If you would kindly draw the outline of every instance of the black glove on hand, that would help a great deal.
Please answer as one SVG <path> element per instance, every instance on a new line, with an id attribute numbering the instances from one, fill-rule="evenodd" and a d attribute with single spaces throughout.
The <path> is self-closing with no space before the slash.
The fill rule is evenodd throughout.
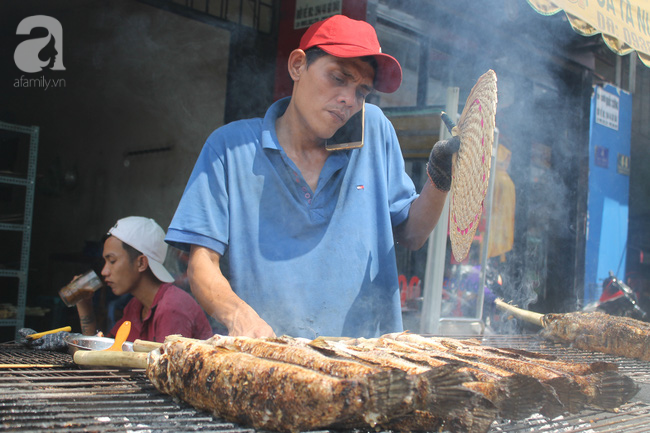
<path id="1" fill-rule="evenodd" d="M 430 179 L 436 188 L 447 193 L 451 186 L 452 162 L 452 155 L 459 150 L 460 144 L 460 137 L 455 136 L 450 139 L 437 142 L 434 146 L 430 154 L 427 166 L 427 171 Z"/>
<path id="2" fill-rule="evenodd" d="M 20 328 L 17 333 L 21 336 L 19 343 L 27 347 L 38 350 L 63 351 L 67 349 L 67 344 L 64 340 L 66 336 L 70 334 L 69 332 L 61 332 L 45 335 L 35 340 L 30 340 L 26 338 L 28 335 L 35 334 L 35 330 L 28 328 Z"/>

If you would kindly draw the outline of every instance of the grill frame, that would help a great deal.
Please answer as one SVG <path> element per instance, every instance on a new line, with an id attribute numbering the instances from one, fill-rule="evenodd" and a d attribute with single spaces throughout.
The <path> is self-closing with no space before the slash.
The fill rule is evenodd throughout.
<path id="1" fill-rule="evenodd" d="M 205 412 L 196 410 L 185 403 L 158 392 L 148 380 L 143 370 L 133 369 L 99 368 L 87 369 L 76 366 L 69 354 L 31 350 L 15 345 L 0 345 L 0 429 L 28 433 L 54 429 L 72 432 L 217 432 L 254 433 L 256 430 L 229 422 Z M 564 343 L 546 340 L 536 335 L 486 335 L 482 336 L 460 336 L 455 338 L 476 338 L 487 346 L 527 350 L 555 356 L 560 360 L 578 362 L 606 361 L 617 363 L 620 372 L 634 379 L 641 391 L 628 403 L 613 412 L 591 409 L 550 419 L 537 415 L 518 421 L 496 420 L 488 432 L 613 432 L 622 433 L 647 432 L 650 424 L 650 362 L 624 358 L 572 348 Z M 53 364 L 61 367 L 43 368 L 3 368 L 8 364 Z"/>

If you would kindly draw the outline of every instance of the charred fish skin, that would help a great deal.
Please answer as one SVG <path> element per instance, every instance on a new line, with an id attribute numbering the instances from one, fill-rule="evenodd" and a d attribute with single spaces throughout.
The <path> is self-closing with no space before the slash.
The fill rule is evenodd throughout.
<path id="1" fill-rule="evenodd" d="M 556 378 L 547 377 L 546 383 L 552 386 L 570 413 L 575 413 L 583 409 L 587 405 L 595 406 L 607 410 L 612 410 L 630 400 L 638 391 L 638 386 L 628 377 L 618 373 L 618 367 L 615 363 L 601 361 L 589 363 L 559 361 L 556 357 L 518 349 L 504 349 L 484 346 L 480 348 L 475 347 L 472 342 L 473 350 L 496 356 L 496 358 L 487 357 L 498 360 L 498 365 L 507 366 L 512 361 L 521 361 L 521 366 L 530 365 L 536 365 L 540 367 L 538 373 L 548 372 L 561 376 Z M 456 347 L 462 346 L 465 341 L 454 341 Z M 568 383 L 560 377 L 568 378 L 573 383 Z M 585 314 L 577 313 L 579 317 L 584 318 Z M 515 366 L 520 364 L 511 364 Z"/>
<path id="2" fill-rule="evenodd" d="M 570 375 L 561 373 L 529 361 L 506 358 L 483 351 L 477 351 L 470 348 L 458 349 L 452 351 L 455 355 L 465 359 L 478 361 L 488 364 L 519 374 L 536 378 L 541 382 L 552 387 L 567 412 L 571 413 L 575 413 L 581 410 L 587 401 L 587 397 L 582 394 L 580 387 Z"/>
<path id="3" fill-rule="evenodd" d="M 199 409 L 206 410 L 230 421 L 260 429 L 291 432 L 321 428 L 349 419 L 362 417 L 371 428 L 379 421 L 385 422 L 380 413 L 375 413 L 374 409 L 382 405 L 372 401 L 367 382 L 335 378 L 290 364 L 259 359 L 247 354 L 233 352 L 203 344 L 175 342 L 161 346 L 159 355 L 151 355 L 147 375 L 159 391 L 175 396 Z"/>
<path id="4" fill-rule="evenodd" d="M 493 403 L 501 417 L 515 419 L 524 418 L 538 412 L 546 405 L 549 399 L 556 401 L 556 397 L 547 395 L 543 386 L 538 380 L 530 377 L 499 370 L 483 364 L 471 362 L 454 356 L 447 352 L 438 351 L 431 348 L 427 350 L 418 345 L 387 338 L 381 337 L 372 341 L 368 341 L 360 344 L 377 346 L 405 359 L 415 362 L 423 362 L 435 368 L 444 365 L 450 364 L 459 366 L 459 371 L 468 372 L 474 380 L 462 384 L 463 386 L 481 394 Z M 495 374 L 496 371 L 502 375 Z"/>
<path id="5" fill-rule="evenodd" d="M 316 349 L 306 345 L 290 345 L 280 341 L 270 341 L 266 339 L 257 339 L 245 337 L 216 336 L 206 341 L 207 344 L 239 351 L 261 358 L 284 362 L 296 365 L 336 377 L 350 379 L 372 376 L 372 385 L 369 392 L 375 397 L 371 400 L 381 404 L 377 412 L 390 414 L 395 416 L 410 411 L 416 389 L 413 380 L 407 377 L 406 373 L 397 369 L 388 369 L 361 363 L 353 360 L 333 358 L 324 355 Z M 378 391 L 381 395 L 373 395 Z"/>
<path id="6" fill-rule="evenodd" d="M 545 327 L 555 321 L 560 321 L 565 318 L 580 323 L 584 321 L 599 323 L 618 323 L 622 325 L 631 326 L 642 331 L 642 333 L 650 332 L 650 323 L 628 317 L 620 316 L 614 316 L 600 311 L 586 312 L 577 311 L 568 313 L 558 314 L 550 313 L 543 316 L 542 323 Z"/>
<path id="7" fill-rule="evenodd" d="M 165 354 L 157 349 L 150 352 L 148 356 L 148 363 L 147 374 L 149 379 L 160 392 L 166 394 L 171 395 L 172 391 L 169 381 L 170 377 L 169 374 L 169 359 Z"/>
<path id="8" fill-rule="evenodd" d="M 394 431 L 446 431 L 454 433 L 484 433 L 488 431 L 492 423 L 497 418 L 497 408 L 481 394 L 465 386 L 467 377 L 460 376 L 456 365 L 447 365 L 431 369 L 429 373 L 423 373 L 419 375 L 427 376 L 426 383 L 436 385 L 431 387 L 422 410 L 417 409 L 404 416 L 394 416 L 386 423 L 380 423 L 377 427 L 383 430 Z M 418 404 L 415 408 L 423 406 Z"/>
<path id="9" fill-rule="evenodd" d="M 359 343 L 367 346 L 382 347 L 388 350 L 393 350 L 396 355 L 415 362 L 425 362 L 435 368 L 449 363 L 460 366 L 459 371 L 465 371 L 471 374 L 475 381 L 463 383 L 465 387 L 482 394 L 496 407 L 499 416 L 512 419 L 524 418 L 533 414 L 541 412 L 553 416 L 561 415 L 564 411 L 564 407 L 551 387 L 532 377 L 515 373 L 487 364 L 472 360 L 465 359 L 455 356 L 447 347 L 432 339 L 426 339 L 427 345 L 406 341 L 392 339 L 397 335 L 405 335 L 401 334 L 386 335 L 374 340 Z M 481 344 L 469 339 L 468 343 L 471 348 Z"/>
<path id="10" fill-rule="evenodd" d="M 632 379 L 613 371 L 605 371 L 588 375 L 576 377 L 576 382 L 581 386 L 583 393 L 588 396 L 588 404 L 606 410 L 613 410 L 626 403 L 632 399 L 638 392 L 640 388 Z"/>
<path id="11" fill-rule="evenodd" d="M 270 359 L 299 365 L 334 376 L 344 378 L 352 378 L 378 373 L 386 370 L 379 367 L 366 364 L 347 359 L 337 359 L 326 356 L 317 350 L 307 345 L 292 345 L 279 341 L 270 341 L 266 339 L 259 339 L 244 337 L 236 337 L 216 335 L 205 342 L 215 346 L 248 353 L 260 358 Z"/>
<path id="12" fill-rule="evenodd" d="M 349 357 L 390 368 L 399 369 L 409 373 L 416 383 L 417 393 L 413 408 L 429 413 L 433 416 L 441 416 L 446 419 L 457 419 L 462 425 L 472 425 L 474 418 L 480 419 L 495 418 L 497 413 L 496 406 L 483 395 L 462 385 L 472 380 L 472 376 L 467 372 L 459 370 L 459 365 L 450 363 L 433 367 L 424 363 L 416 363 L 377 348 L 357 346 L 327 339 L 316 339 L 309 343 L 316 348 L 338 356 Z"/>
<path id="13" fill-rule="evenodd" d="M 610 369 L 593 373 L 588 364 L 580 365 L 547 360 L 537 363 L 532 360 L 501 356 L 497 352 L 492 356 L 486 356 L 489 351 L 480 356 L 481 360 L 523 375 L 529 375 L 538 379 L 544 384 L 549 385 L 563 404 L 565 411 L 576 413 L 583 409 L 587 405 L 597 406 L 609 410 L 613 409 L 628 401 L 639 390 L 633 380 Z M 546 415 L 555 414 L 550 405 L 541 411 Z M 460 352 L 460 356 L 472 357 L 471 352 Z M 579 374 L 575 371 L 584 372 L 584 374 Z"/>
<path id="14" fill-rule="evenodd" d="M 444 360 L 448 359 L 459 360 L 466 363 L 470 366 L 502 378 L 507 378 L 514 375 L 527 377 L 531 377 L 539 386 L 530 389 L 530 392 L 537 392 L 537 396 L 541 404 L 540 413 L 551 418 L 562 414 L 566 412 L 565 406 L 560 399 L 555 389 L 548 384 L 540 381 L 538 377 L 533 377 L 528 374 L 516 372 L 506 368 L 487 362 L 479 357 L 474 356 L 467 358 L 455 353 L 455 348 L 459 348 L 463 347 L 460 341 L 437 337 L 427 337 L 419 335 L 403 332 L 401 333 L 386 334 L 381 338 L 390 339 L 394 339 L 430 353 L 434 357 Z M 473 347 L 480 345 L 477 341 L 472 340 L 468 343 Z M 533 409 L 536 405 L 531 403 L 528 408 Z M 526 411 L 525 405 L 521 405 L 521 410 Z"/>
<path id="15" fill-rule="evenodd" d="M 544 328 L 539 332 L 544 337 L 558 339 L 570 343 L 576 347 L 584 350 L 601 352 L 624 357 L 650 361 L 650 324 L 633 319 L 610 315 L 599 312 L 574 312 L 563 314 L 548 314 L 543 317 Z"/>
<path id="16" fill-rule="evenodd" d="M 567 376 L 579 386 L 580 392 L 586 399 L 584 403 L 604 409 L 611 410 L 625 403 L 638 392 L 638 386 L 629 378 L 617 372 L 618 368 L 616 364 L 604 362 L 589 363 L 567 362 L 557 360 L 553 357 L 522 350 L 514 350 L 486 347 L 482 348 L 486 353 L 493 354 L 504 360 L 510 359 L 538 365 L 558 374 Z M 571 404 L 568 408 L 571 413 L 581 410 L 584 406 L 580 398 L 573 396 L 566 399 Z M 575 393 L 575 387 L 567 388 L 558 378 L 550 382 L 560 390 L 566 389 L 567 394 Z"/>
<path id="17" fill-rule="evenodd" d="M 619 373 L 617 364 L 607 362 L 581 363 L 559 361 L 554 357 L 521 350 L 490 348 L 485 347 L 487 351 L 507 358 L 520 359 L 538 364 L 562 374 L 568 374 L 579 386 L 583 395 L 587 398 L 587 404 L 599 407 L 606 410 L 611 410 L 627 402 L 637 393 L 639 388 L 632 379 Z"/>
<path id="18" fill-rule="evenodd" d="M 520 354 L 510 353 L 508 357 L 493 348 L 487 349 L 477 341 L 469 341 L 466 345 L 465 340 L 461 340 L 443 337 L 425 337 L 411 334 L 398 333 L 389 335 L 392 338 L 444 351 L 471 362 L 476 362 L 489 365 L 512 373 L 535 378 L 544 386 L 543 394 L 547 400 L 541 410 L 542 415 L 552 417 L 565 413 L 576 413 L 583 409 L 592 396 L 584 391 L 584 382 L 582 387 L 575 379 L 574 375 L 538 364 L 531 359 L 521 359 Z"/>
<path id="19" fill-rule="evenodd" d="M 491 351 L 496 354 L 508 357 L 527 359 L 533 362 L 549 367 L 569 373 L 579 375 L 588 375 L 608 371 L 618 371 L 618 365 L 612 362 L 600 361 L 586 363 L 578 362 L 570 362 L 560 361 L 556 356 L 533 352 L 520 349 L 504 348 L 486 348 L 486 350 Z"/>

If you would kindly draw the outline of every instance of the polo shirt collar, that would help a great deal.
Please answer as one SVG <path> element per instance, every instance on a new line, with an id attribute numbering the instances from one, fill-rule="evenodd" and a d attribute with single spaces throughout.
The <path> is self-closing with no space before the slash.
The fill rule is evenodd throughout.
<path id="1" fill-rule="evenodd" d="M 280 150 L 281 148 L 278 140 L 275 126 L 277 118 L 281 116 L 286 110 L 290 101 L 290 96 L 279 100 L 272 104 L 267 111 L 263 120 L 262 143 L 262 147 L 270 149 Z"/>
<path id="2" fill-rule="evenodd" d="M 261 143 L 263 148 L 268 149 L 283 150 L 279 143 L 275 126 L 277 118 L 284 114 L 292 97 L 285 97 L 272 104 L 268 109 L 263 120 L 262 137 Z M 335 159 L 334 160 L 343 159 L 336 165 L 339 166 L 348 159 L 349 150 L 341 150 L 333 152 L 328 159 Z M 335 158 L 330 157 L 336 154 Z"/>
<path id="3" fill-rule="evenodd" d="M 163 283 L 159 288 L 155 296 L 150 309 L 147 315 L 143 320 L 143 322 L 150 319 L 159 302 L 161 301 L 165 293 L 169 287 L 171 283 Z M 141 307 L 142 309 L 142 305 L 141 303 Z"/>

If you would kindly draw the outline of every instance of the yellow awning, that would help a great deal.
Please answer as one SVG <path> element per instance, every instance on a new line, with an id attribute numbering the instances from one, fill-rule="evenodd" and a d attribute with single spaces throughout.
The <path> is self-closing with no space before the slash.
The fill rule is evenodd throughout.
<path id="1" fill-rule="evenodd" d="M 539 13 L 545 15 L 552 15 L 564 10 L 574 30 L 585 36 L 590 36 L 600 33 L 607 46 L 613 51 L 621 55 L 625 55 L 635 51 L 646 66 L 650 67 L 650 0 L 528 0 L 529 4 Z"/>

